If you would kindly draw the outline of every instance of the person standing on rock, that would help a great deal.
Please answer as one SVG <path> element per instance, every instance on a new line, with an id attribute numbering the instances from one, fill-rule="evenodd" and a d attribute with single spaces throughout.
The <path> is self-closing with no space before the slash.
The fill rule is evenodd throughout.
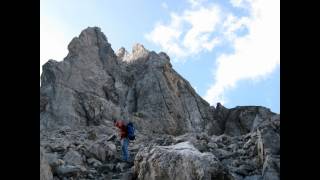
<path id="1" fill-rule="evenodd" d="M 129 157 L 128 148 L 129 142 L 128 135 L 127 131 L 126 122 L 122 120 L 114 120 L 114 125 L 119 129 L 120 133 L 121 147 L 122 151 L 122 155 L 123 161 L 129 162 Z"/>

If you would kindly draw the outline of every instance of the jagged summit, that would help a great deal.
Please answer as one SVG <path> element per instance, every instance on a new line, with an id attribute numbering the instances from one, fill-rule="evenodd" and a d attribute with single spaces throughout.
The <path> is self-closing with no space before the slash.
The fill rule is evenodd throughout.
<path id="1" fill-rule="evenodd" d="M 128 51 L 123 47 L 122 47 L 118 49 L 116 53 L 116 56 L 120 59 L 124 58 L 123 57 L 128 55 Z"/>
<path id="2" fill-rule="evenodd" d="M 122 47 L 118 50 L 116 54 L 119 60 L 130 63 L 131 62 L 140 59 L 147 59 L 149 55 L 150 51 L 145 48 L 142 44 L 138 43 L 135 43 L 132 48 L 132 52 L 130 53 L 123 47 Z"/>

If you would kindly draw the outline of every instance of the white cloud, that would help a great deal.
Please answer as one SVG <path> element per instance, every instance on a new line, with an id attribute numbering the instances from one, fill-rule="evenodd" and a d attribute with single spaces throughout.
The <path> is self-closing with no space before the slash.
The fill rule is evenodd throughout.
<path id="1" fill-rule="evenodd" d="M 183 42 L 184 47 L 188 49 L 190 54 L 196 54 L 198 53 L 204 48 L 208 50 L 211 50 L 214 46 L 218 40 L 215 38 L 210 40 L 209 37 L 210 33 L 214 32 L 215 30 L 216 25 L 218 24 L 221 19 L 219 13 L 220 15 L 220 10 L 217 6 L 213 6 L 210 8 L 206 8 L 202 7 L 199 9 L 195 11 L 190 11 L 192 10 L 185 11 L 183 18 L 187 22 L 191 25 L 191 30 L 190 28 L 184 37 Z"/>
<path id="2" fill-rule="evenodd" d="M 250 8 L 250 6 L 252 2 L 253 1 L 257 1 L 255 0 L 230 0 L 230 2 L 234 7 L 241 8 Z"/>
<path id="3" fill-rule="evenodd" d="M 250 2 L 251 4 L 251 15 L 250 19 L 245 19 L 243 24 L 246 24 L 250 34 L 240 37 L 234 38 L 234 44 L 235 52 L 232 54 L 224 54 L 217 58 L 217 68 L 214 75 L 215 79 L 215 83 L 209 88 L 204 97 L 210 104 L 226 101 L 224 96 L 224 92 L 229 89 L 235 87 L 239 80 L 258 79 L 266 76 L 272 72 L 280 63 L 280 2 L 277 0 L 254 0 Z M 234 21 L 231 26 L 237 26 L 238 21 Z"/>
<path id="4" fill-rule="evenodd" d="M 157 23 L 154 28 L 151 32 L 145 35 L 146 39 L 158 45 L 171 56 L 175 56 L 175 60 L 189 56 L 194 55 L 206 50 L 211 51 L 220 41 L 220 39 L 216 37 L 211 37 L 213 32 L 217 29 L 217 25 L 221 22 L 222 18 L 220 17 L 221 11 L 219 6 L 214 4 L 209 6 L 200 6 L 200 1 L 193 1 L 193 6 L 198 5 L 190 9 L 186 9 L 182 14 L 172 13 L 171 12 L 169 24 Z"/>
<path id="5" fill-rule="evenodd" d="M 166 26 L 159 23 L 155 26 L 154 30 L 150 33 L 145 35 L 146 39 L 147 39 L 153 42 L 158 45 L 162 46 L 162 48 L 166 50 L 169 54 L 173 53 L 177 56 L 183 56 L 184 54 L 183 50 L 181 48 L 178 44 L 178 40 L 182 33 L 181 28 L 181 21 L 180 17 L 174 14 L 171 14 L 171 18 L 172 20 L 170 24 L 171 25 Z"/>
<path id="6" fill-rule="evenodd" d="M 224 30 L 222 33 L 225 38 L 230 41 L 233 42 L 234 39 L 238 37 L 237 36 L 235 33 L 235 32 L 243 27 L 247 27 L 249 22 L 250 22 L 248 17 L 237 17 L 230 13 L 230 14 L 227 15 L 225 20 L 223 24 L 222 23 L 222 27 Z"/>
<path id="7" fill-rule="evenodd" d="M 188 0 L 188 2 L 192 7 L 196 7 L 201 5 L 207 0 Z"/>

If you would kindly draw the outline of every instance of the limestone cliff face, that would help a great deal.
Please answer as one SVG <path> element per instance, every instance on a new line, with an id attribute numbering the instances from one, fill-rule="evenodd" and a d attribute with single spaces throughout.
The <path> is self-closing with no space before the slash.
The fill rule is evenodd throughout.
<path id="1" fill-rule="evenodd" d="M 268 108 L 259 106 L 240 106 L 229 109 L 218 103 L 216 107 L 211 106 L 197 94 L 190 84 L 173 69 L 168 56 L 163 52 L 158 53 L 145 49 L 143 45 L 139 44 L 134 45 L 130 53 L 122 47 L 115 53 L 107 39 L 98 27 L 90 27 L 82 31 L 80 35 L 72 40 L 68 46 L 69 52 L 62 62 L 50 60 L 43 66 L 43 72 L 41 76 L 40 103 L 40 179 L 133 179 L 150 180 L 198 179 L 205 180 L 209 179 L 228 180 L 275 180 L 280 179 L 280 115 L 272 112 Z M 121 151 L 120 142 L 116 135 L 117 129 L 112 125 L 115 118 L 119 118 L 132 121 L 137 130 L 135 141 L 130 141 L 129 150 L 133 165 L 121 162 L 120 157 Z"/>
<path id="2" fill-rule="evenodd" d="M 187 80 L 184 79 L 173 69 L 168 56 L 164 52 L 158 53 L 145 49 L 143 45 L 139 44 L 134 45 L 132 53 L 128 53 L 124 48 L 119 49 L 116 56 L 105 36 L 98 27 L 93 28 L 88 28 L 81 32 L 80 36 L 73 39 L 68 47 L 69 53 L 65 59 L 61 62 L 50 60 L 43 66 L 43 73 L 41 77 L 41 124 L 43 128 L 53 128 L 66 125 L 72 128 L 85 125 L 98 125 L 113 118 L 127 118 L 136 122 L 138 129 L 154 132 L 173 134 L 177 135 L 187 132 L 198 132 L 206 130 L 210 130 L 214 133 L 219 133 L 219 128 L 212 131 L 215 121 L 213 117 L 213 113 L 208 103 L 201 98 L 194 90 Z"/>

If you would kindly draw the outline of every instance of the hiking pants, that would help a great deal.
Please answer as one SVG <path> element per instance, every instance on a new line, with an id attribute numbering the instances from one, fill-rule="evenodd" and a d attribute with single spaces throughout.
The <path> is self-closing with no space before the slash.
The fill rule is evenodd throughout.
<path id="1" fill-rule="evenodd" d="M 128 138 L 123 138 L 121 142 L 122 146 L 121 145 L 122 153 L 122 159 L 125 161 L 129 161 L 129 157 L 128 148 L 129 141 Z"/>

